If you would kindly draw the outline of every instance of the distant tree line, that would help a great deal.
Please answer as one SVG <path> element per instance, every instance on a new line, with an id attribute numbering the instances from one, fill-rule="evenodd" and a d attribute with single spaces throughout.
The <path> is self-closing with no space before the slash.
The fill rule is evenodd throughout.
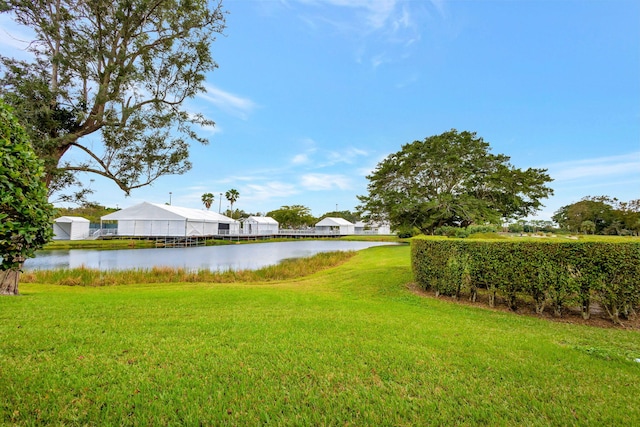
<path id="1" fill-rule="evenodd" d="M 358 215 L 347 210 L 339 211 L 334 211 L 328 212 L 317 218 L 311 214 L 311 210 L 307 207 L 302 205 L 292 205 L 290 206 L 282 206 L 281 208 L 267 212 L 266 216 L 271 217 L 279 222 L 281 228 L 298 229 L 312 227 L 318 222 L 327 217 L 342 218 L 355 224 L 360 219 Z"/>
<path id="2" fill-rule="evenodd" d="M 588 196 L 575 203 L 561 207 L 552 218 L 562 229 L 570 232 L 577 233 L 607 235 L 640 235 L 640 199 L 624 202 L 608 196 Z"/>

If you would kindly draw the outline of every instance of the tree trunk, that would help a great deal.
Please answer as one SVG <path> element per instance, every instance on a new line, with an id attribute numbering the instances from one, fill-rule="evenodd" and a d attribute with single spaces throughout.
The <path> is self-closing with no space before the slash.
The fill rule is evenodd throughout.
<path id="1" fill-rule="evenodd" d="M 0 295 L 18 295 L 18 285 L 20 273 L 20 269 L 7 269 L 9 270 L 0 271 Z"/>

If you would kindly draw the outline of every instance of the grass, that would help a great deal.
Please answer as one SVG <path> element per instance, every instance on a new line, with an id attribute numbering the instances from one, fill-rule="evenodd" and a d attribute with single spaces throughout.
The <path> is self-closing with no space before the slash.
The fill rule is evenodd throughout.
<path id="1" fill-rule="evenodd" d="M 286 259 L 276 265 L 269 266 L 256 270 L 230 270 L 221 272 L 204 269 L 192 271 L 181 268 L 157 267 L 146 269 L 104 271 L 84 267 L 71 269 L 41 270 L 35 270 L 27 272 L 21 274 L 21 283 L 45 283 L 68 286 L 108 286 L 133 284 L 193 282 L 221 283 L 250 282 L 284 280 L 311 274 L 326 268 L 340 264 L 353 256 L 356 252 L 350 251 L 337 251 L 317 254 L 309 258 L 298 258 Z"/>
<path id="2" fill-rule="evenodd" d="M 22 297 L 0 298 L 0 425 L 258 425 L 636 425 L 640 422 L 639 377 L 640 339 L 638 332 L 548 322 L 535 318 L 448 303 L 415 295 L 405 287 L 412 280 L 408 246 L 389 246 L 360 251 L 344 264 L 301 277 L 269 282 L 132 284 L 106 287 L 64 287 L 42 283 L 21 285 Z"/>
<path id="3" fill-rule="evenodd" d="M 148 248 L 155 247 L 155 242 L 150 240 L 134 239 L 107 239 L 103 240 L 54 240 L 44 246 L 43 250 L 56 250 L 79 249 L 100 249 L 104 250 L 111 249 L 121 249 L 144 248 Z"/>

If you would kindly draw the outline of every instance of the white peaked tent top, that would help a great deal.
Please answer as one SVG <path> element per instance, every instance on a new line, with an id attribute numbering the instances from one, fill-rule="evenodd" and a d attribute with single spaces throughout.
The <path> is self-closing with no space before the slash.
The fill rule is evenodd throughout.
<path id="1" fill-rule="evenodd" d="M 354 224 L 342 218 L 327 217 L 322 220 L 315 225 L 318 226 L 349 226 L 349 225 L 353 226 Z"/>
<path id="2" fill-rule="evenodd" d="M 234 223 L 238 222 L 233 219 L 215 212 L 194 209 L 146 202 L 141 203 L 101 217 L 102 220 L 193 220 L 209 222 Z"/>
<path id="3" fill-rule="evenodd" d="M 57 218 L 53 221 L 57 222 L 62 223 L 71 223 L 75 222 L 82 223 L 90 223 L 90 220 L 87 219 L 82 217 L 74 216 L 63 216 L 58 218 Z"/>
<path id="4" fill-rule="evenodd" d="M 244 220 L 247 221 L 251 221 L 260 224 L 264 224 L 279 225 L 278 221 L 277 221 L 271 217 L 251 216 Z"/>

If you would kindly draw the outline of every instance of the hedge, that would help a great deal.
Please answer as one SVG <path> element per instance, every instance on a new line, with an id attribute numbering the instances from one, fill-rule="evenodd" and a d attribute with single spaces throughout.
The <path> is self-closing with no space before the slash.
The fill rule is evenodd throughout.
<path id="1" fill-rule="evenodd" d="M 555 315 L 560 316 L 570 307 L 579 307 L 585 320 L 592 314 L 592 302 L 597 301 L 615 323 L 619 323 L 620 319 L 635 316 L 640 306 L 640 242 L 555 242 L 458 240 L 448 239 L 415 239 L 412 243 L 412 266 L 415 280 L 422 289 L 435 291 L 436 295 L 446 295 L 459 297 L 464 292 L 474 301 L 478 288 L 487 289 L 489 297 L 489 305 L 494 307 L 498 294 L 512 310 L 516 310 L 520 302 L 526 299 L 533 302 L 537 313 L 542 313 L 547 306 L 552 306 Z"/>

